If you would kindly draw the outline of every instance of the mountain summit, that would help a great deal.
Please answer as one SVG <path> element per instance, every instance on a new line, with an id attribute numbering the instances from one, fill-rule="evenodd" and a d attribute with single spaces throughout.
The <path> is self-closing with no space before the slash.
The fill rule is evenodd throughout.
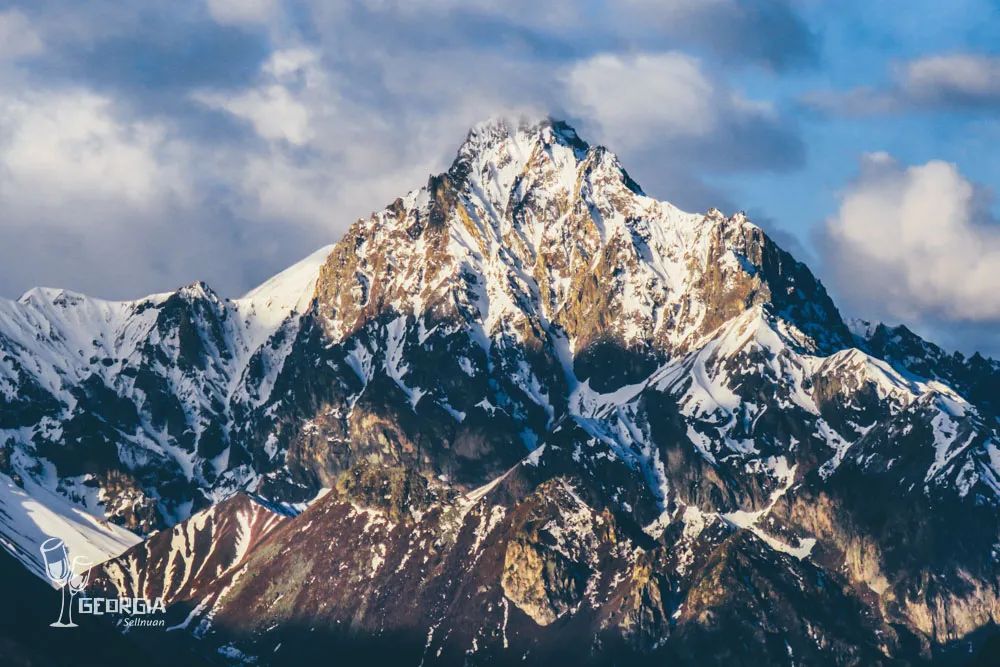
<path id="1" fill-rule="evenodd" d="M 1000 364 L 948 355 L 907 331 L 847 325 L 818 279 L 742 214 L 692 214 L 646 196 L 611 151 L 587 144 L 564 122 L 492 122 L 473 127 L 448 170 L 348 229 L 341 241 L 234 302 L 199 288 L 118 304 L 48 290 L 0 304 L 0 464 L 13 494 L 46 494 L 142 534 L 170 528 L 119 556 L 115 547 L 95 582 L 109 592 L 134 597 L 155 581 L 176 623 L 231 660 L 292 665 L 327 654 L 442 664 L 540 663 L 552 659 L 590 663 L 871 664 L 963 658 L 987 641 L 1000 621 L 1000 450 L 995 396 Z M 17 555 L 29 561 L 22 515 L 0 528 Z M 218 576 L 189 578 L 173 564 L 194 576 L 209 561 Z"/>

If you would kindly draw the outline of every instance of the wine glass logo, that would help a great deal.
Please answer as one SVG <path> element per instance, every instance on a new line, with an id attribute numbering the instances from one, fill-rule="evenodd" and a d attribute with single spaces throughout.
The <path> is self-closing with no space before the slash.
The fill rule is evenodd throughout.
<path id="1" fill-rule="evenodd" d="M 61 605 L 58 619 L 49 626 L 54 627 L 79 627 L 73 622 L 72 611 L 73 603 L 77 595 L 84 591 L 88 582 L 93 562 L 85 557 L 75 557 L 71 563 L 65 542 L 61 538 L 53 537 L 44 541 L 40 546 L 40 550 L 46 574 L 50 579 L 61 591 Z"/>
<path id="2" fill-rule="evenodd" d="M 61 605 L 58 619 L 49 626 L 54 627 L 74 627 L 71 620 L 65 621 L 67 611 L 71 613 L 71 609 L 67 610 L 67 596 L 69 592 L 66 585 L 71 577 L 71 570 L 68 551 L 64 542 L 61 538 L 53 537 L 44 541 L 40 546 L 40 551 L 47 576 L 61 591 Z"/>

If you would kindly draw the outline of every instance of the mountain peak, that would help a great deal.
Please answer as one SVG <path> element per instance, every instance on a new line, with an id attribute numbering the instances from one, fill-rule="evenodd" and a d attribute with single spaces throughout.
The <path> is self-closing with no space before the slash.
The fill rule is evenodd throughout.
<path id="1" fill-rule="evenodd" d="M 53 303 L 57 305 L 61 305 L 68 302 L 74 302 L 87 298 L 82 294 L 61 288 L 39 287 L 33 287 L 22 294 L 17 300 L 19 303 L 28 304 L 33 302 L 40 303 Z"/>
<path id="2" fill-rule="evenodd" d="M 565 123 L 551 118 L 536 122 L 495 119 L 474 126 L 447 174 L 430 177 L 428 185 L 357 225 L 334 252 L 317 289 L 320 308 L 330 309 L 325 324 L 334 338 L 349 334 L 374 313 L 390 310 L 420 316 L 432 309 L 437 320 L 450 313 L 492 335 L 557 336 L 548 324 L 556 324 L 578 357 L 589 347 L 614 341 L 622 349 L 648 349 L 651 363 L 694 345 L 701 337 L 755 304 L 765 303 L 812 339 L 818 349 L 836 349 L 850 339 L 827 293 L 807 268 L 783 252 L 741 213 L 727 217 L 717 210 L 695 215 L 644 195 L 613 153 L 602 146 L 589 146 Z M 387 258 L 391 258 L 392 273 L 386 273 Z"/>
<path id="3" fill-rule="evenodd" d="M 624 188 L 638 195 L 644 195 L 640 187 L 628 174 L 614 153 L 599 145 L 592 146 L 579 137 L 575 129 L 564 121 L 548 117 L 540 120 L 494 118 L 473 126 L 457 153 L 454 161 L 446 174 L 431 179 L 428 186 L 433 189 L 445 179 L 454 189 L 474 198 L 489 200 L 491 210 L 498 212 L 507 210 L 508 206 L 522 206 L 528 189 L 539 192 L 543 189 L 571 199 L 576 198 L 580 188 L 590 189 L 596 187 L 608 191 Z"/>
<path id="4" fill-rule="evenodd" d="M 496 116 L 473 125 L 458 153 L 475 153 L 494 148 L 500 144 L 512 140 L 521 140 L 536 141 L 545 145 L 556 143 L 577 149 L 585 153 L 590 146 L 580 138 L 576 130 L 565 121 L 551 117 L 535 118 L 522 117 L 515 119 L 500 116 Z"/>
<path id="5" fill-rule="evenodd" d="M 521 172 L 530 160 L 541 150 L 551 153 L 558 146 L 574 164 L 584 159 L 591 149 L 590 145 L 581 139 L 574 129 L 565 122 L 548 117 L 538 120 L 523 118 L 515 120 L 502 117 L 495 117 L 472 126 L 447 174 L 457 182 L 464 183 L 470 174 L 477 173 L 482 177 L 488 178 L 504 171 Z"/>
<path id="6" fill-rule="evenodd" d="M 197 280 L 184 286 L 177 290 L 177 294 L 184 298 L 195 299 L 203 299 L 220 300 L 215 291 L 203 280 Z"/>

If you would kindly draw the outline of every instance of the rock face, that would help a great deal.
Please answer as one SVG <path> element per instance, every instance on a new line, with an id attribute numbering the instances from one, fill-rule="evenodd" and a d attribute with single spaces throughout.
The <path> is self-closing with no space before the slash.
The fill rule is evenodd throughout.
<path id="1" fill-rule="evenodd" d="M 102 564 L 100 579 L 95 575 L 94 586 L 107 589 L 122 597 L 165 598 L 176 604 L 191 601 L 204 604 L 206 599 L 196 594 L 210 587 L 221 577 L 237 571 L 251 550 L 257 546 L 267 534 L 287 518 L 263 506 L 243 494 L 238 494 L 194 515 L 170 529 L 155 534 L 125 554 Z"/>
<path id="2" fill-rule="evenodd" d="M 342 240 L 287 278 L 229 303 L 200 286 L 130 304 L 104 304 L 72 331 L 29 341 L 27 322 L 63 333 L 73 309 L 95 310 L 94 301 L 44 291 L 0 308 L 0 427 L 8 440 L 4 474 L 32 475 L 69 494 L 88 484 L 104 494 L 90 507 L 139 530 L 174 525 L 102 567 L 101 587 L 132 595 L 150 583 L 169 599 L 171 623 L 196 634 L 203 651 L 264 664 L 299 664 L 323 655 L 432 664 L 564 663 L 625 664 L 896 664 L 936 660 L 961 663 L 991 650 L 1000 618 L 1000 471 L 996 361 L 947 354 L 904 329 L 844 322 L 819 280 L 742 215 L 689 214 L 646 196 L 607 149 L 589 146 L 562 122 L 515 126 L 497 121 L 473 128 L 449 170 L 349 229 Z M 312 499 L 322 487 L 331 490 L 297 516 L 276 516 L 243 496 L 203 509 L 241 488 L 274 509 Z M 222 552 L 201 537 L 208 511 L 215 535 L 250 535 Z M 216 573 L 189 586 L 180 571 Z"/>

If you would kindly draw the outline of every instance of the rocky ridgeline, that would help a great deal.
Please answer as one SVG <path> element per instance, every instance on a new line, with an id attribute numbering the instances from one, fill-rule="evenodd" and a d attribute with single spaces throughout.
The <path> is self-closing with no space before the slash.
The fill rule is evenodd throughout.
<path id="1" fill-rule="evenodd" d="M 63 325 L 54 300 L 7 305 L 0 323 L 3 387 L 0 426 L 11 444 L 6 466 L 25 476 L 51 460 L 67 494 L 93 484 L 102 490 L 100 509 L 134 527 L 172 526 L 177 542 L 165 531 L 105 565 L 100 585 L 124 595 L 137 594 L 135 581 L 161 581 L 183 535 L 223 535 L 224 551 L 212 551 L 219 539 L 191 538 L 182 550 L 188 568 L 213 557 L 215 577 L 184 588 L 164 584 L 178 643 L 194 634 L 198 650 L 265 664 L 296 664 L 328 654 L 433 664 L 566 663 L 868 664 L 968 659 L 991 650 L 1000 616 L 1000 459 L 996 399 L 1000 365 L 990 360 L 949 355 L 905 330 L 845 323 L 817 278 L 741 214 L 689 214 L 645 196 L 610 151 L 587 145 L 563 122 L 529 125 L 492 122 L 474 128 L 448 171 L 354 226 L 288 288 L 227 303 L 203 288 L 117 307 L 112 346 L 103 324 L 64 344 L 52 333 L 41 351 L 12 325 L 30 316 Z M 32 373 L 90 337 L 106 351 L 59 374 Z M 248 496 L 205 508 L 241 489 L 276 510 L 312 499 L 323 488 L 331 490 L 297 516 L 267 518 Z M 140 518 L 132 519 L 120 499 L 142 493 Z"/>

